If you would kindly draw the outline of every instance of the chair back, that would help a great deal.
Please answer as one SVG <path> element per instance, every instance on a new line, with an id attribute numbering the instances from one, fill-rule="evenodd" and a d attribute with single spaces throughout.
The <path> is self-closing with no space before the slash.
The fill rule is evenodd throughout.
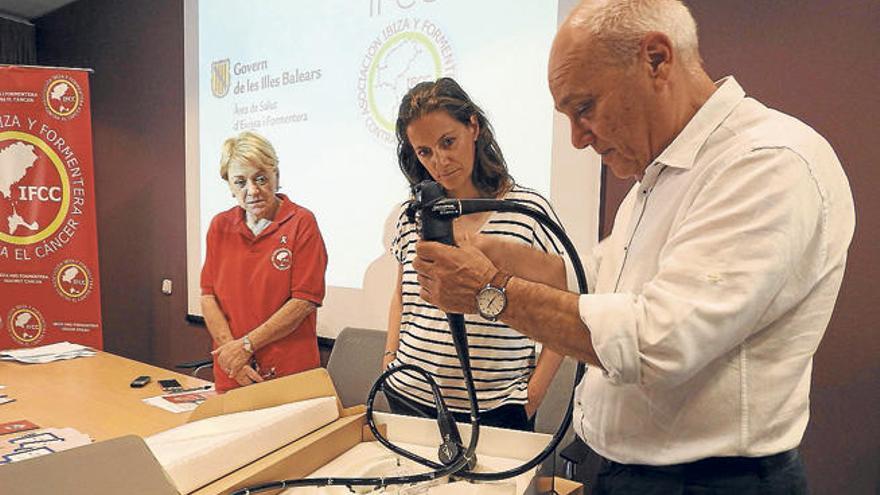
<path id="1" fill-rule="evenodd" d="M 188 371 L 192 376 L 214 382 L 213 371 L 213 358 L 207 358 L 198 360 L 176 364 L 175 367 L 176 368 Z"/>
<path id="2" fill-rule="evenodd" d="M 327 369 L 333 381 L 344 408 L 365 403 L 370 389 L 375 380 L 381 373 L 382 358 L 386 339 L 386 332 L 377 330 L 360 328 L 347 327 L 340 332 L 336 339 L 327 364 Z M 373 407 L 378 411 L 389 411 L 383 395 L 379 394 Z"/>

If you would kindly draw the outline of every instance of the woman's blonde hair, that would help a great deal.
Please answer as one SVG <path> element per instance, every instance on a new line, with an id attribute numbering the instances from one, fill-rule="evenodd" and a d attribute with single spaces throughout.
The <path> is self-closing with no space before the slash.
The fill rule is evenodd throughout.
<path id="1" fill-rule="evenodd" d="M 239 134 L 226 140 L 222 146 L 220 165 L 220 174 L 224 181 L 228 181 L 228 170 L 230 165 L 234 163 L 244 164 L 249 163 L 267 172 L 272 172 L 277 180 L 279 178 L 278 159 L 273 146 L 268 140 L 258 134 L 251 131 L 244 131 Z"/>

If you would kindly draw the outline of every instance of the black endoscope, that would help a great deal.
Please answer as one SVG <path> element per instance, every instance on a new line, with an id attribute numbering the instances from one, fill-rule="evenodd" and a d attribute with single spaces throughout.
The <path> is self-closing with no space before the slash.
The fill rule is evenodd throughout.
<path id="1" fill-rule="evenodd" d="M 247 495 L 263 491 L 299 486 L 371 486 L 379 488 L 395 484 L 410 484 L 429 481 L 446 476 L 475 481 L 493 481 L 515 477 L 538 465 L 555 450 L 571 423 L 575 390 L 573 390 L 562 422 L 546 447 L 532 459 L 518 467 L 495 473 L 480 473 L 472 472 L 476 464 L 475 452 L 479 437 L 479 410 L 471 371 L 466 329 L 463 314 L 447 313 L 452 339 L 460 361 L 471 410 L 471 432 L 469 444 L 465 449 L 452 413 L 448 409 L 432 376 L 417 365 L 405 364 L 385 370 L 374 383 L 367 397 L 366 421 L 373 435 L 380 443 L 393 452 L 435 470 L 417 475 L 377 478 L 309 478 L 274 481 L 237 490 L 233 495 Z M 406 370 L 418 373 L 426 379 L 434 395 L 441 441 L 438 453 L 440 464 L 398 447 L 383 436 L 376 426 L 373 417 L 373 406 L 375 398 L 389 376 Z M 499 211 L 520 213 L 536 220 L 549 229 L 562 244 L 574 268 L 580 293 L 584 294 L 588 291 L 585 274 L 577 252 L 562 228 L 544 213 L 515 201 L 488 199 L 449 199 L 440 185 L 433 181 L 427 180 L 413 186 L 413 198 L 406 209 L 411 218 L 419 218 L 421 239 L 455 245 L 452 223 L 459 216 L 478 212 Z M 584 372 L 584 363 L 578 363 L 575 379 L 577 385 Z"/>

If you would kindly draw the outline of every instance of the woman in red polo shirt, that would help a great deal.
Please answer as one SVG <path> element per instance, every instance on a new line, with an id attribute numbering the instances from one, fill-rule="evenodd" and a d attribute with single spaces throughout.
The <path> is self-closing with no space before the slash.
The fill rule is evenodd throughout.
<path id="1" fill-rule="evenodd" d="M 273 146 L 264 138 L 255 133 L 246 131 L 223 142 L 220 175 L 227 183 L 238 205 L 214 217 L 207 235 L 207 253 L 201 276 L 201 307 L 213 344 L 215 386 L 221 391 L 318 367 L 319 361 L 316 333 L 316 308 L 321 305 L 325 292 L 324 278 L 327 261 L 326 249 L 313 214 L 278 192 L 278 160 Z"/>

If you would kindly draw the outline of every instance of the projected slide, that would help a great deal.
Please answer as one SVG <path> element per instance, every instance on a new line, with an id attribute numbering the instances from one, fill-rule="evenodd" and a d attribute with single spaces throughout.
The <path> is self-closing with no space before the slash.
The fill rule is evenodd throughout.
<path id="1" fill-rule="evenodd" d="M 394 124 L 400 99 L 415 83 L 444 76 L 455 77 L 488 114 L 515 179 L 549 195 L 552 118 L 553 106 L 546 84 L 547 57 L 557 21 L 557 1 L 466 0 L 291 0 L 259 1 L 205 0 L 198 3 L 199 213 L 202 243 L 212 217 L 235 204 L 218 171 L 221 142 L 241 131 L 250 129 L 264 135 L 275 145 L 280 161 L 281 192 L 315 213 L 329 251 L 328 286 L 361 288 L 366 267 L 383 253 L 382 230 L 390 211 L 408 196 L 408 188 L 396 162 Z"/>

